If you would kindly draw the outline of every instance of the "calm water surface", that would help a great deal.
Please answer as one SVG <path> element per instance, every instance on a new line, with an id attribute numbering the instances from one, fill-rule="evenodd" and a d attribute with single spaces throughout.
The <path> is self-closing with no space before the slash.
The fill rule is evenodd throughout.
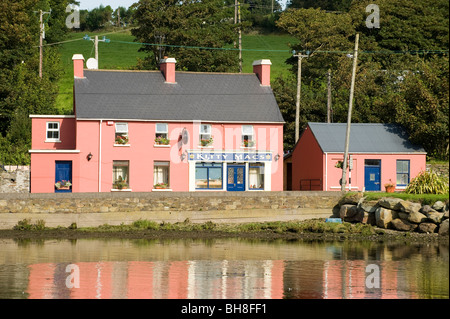
<path id="1" fill-rule="evenodd" d="M 233 298 L 270 299 L 286 298 L 291 299 L 382 298 L 395 299 L 449 298 L 449 244 L 382 244 L 378 243 L 275 241 L 268 242 L 233 239 L 156 241 L 152 240 L 101 240 L 97 239 L 22 241 L 2 239 L 0 243 L 0 298 L 57 299 L 76 298 L 101 299 L 122 298 L 177 299 L 229 299 Z"/>

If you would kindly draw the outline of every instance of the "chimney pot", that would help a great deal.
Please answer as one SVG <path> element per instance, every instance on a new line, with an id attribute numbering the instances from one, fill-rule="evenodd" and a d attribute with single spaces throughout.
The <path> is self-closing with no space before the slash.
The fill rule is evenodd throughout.
<path id="1" fill-rule="evenodd" d="M 257 60 L 253 62 L 253 72 L 256 74 L 260 81 L 262 86 L 270 86 L 270 75 L 271 61 L 268 59 L 263 59 L 261 60 Z"/>
<path id="2" fill-rule="evenodd" d="M 168 83 L 176 83 L 175 78 L 175 66 L 176 62 L 175 58 L 172 58 L 164 57 L 164 59 L 161 59 L 160 64 L 160 69 L 163 74 L 165 78 L 165 82 Z"/>
<path id="3" fill-rule="evenodd" d="M 74 72 L 74 78 L 84 78 L 84 58 L 82 54 L 74 54 L 72 58 L 73 62 Z"/>

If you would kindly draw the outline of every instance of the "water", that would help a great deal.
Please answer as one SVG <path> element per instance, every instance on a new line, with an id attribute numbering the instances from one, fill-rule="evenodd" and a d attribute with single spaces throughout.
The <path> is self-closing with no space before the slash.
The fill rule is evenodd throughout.
<path id="1" fill-rule="evenodd" d="M 354 299 L 371 298 L 404 299 L 449 298 L 449 253 L 448 244 L 390 244 L 346 242 L 256 241 L 234 239 L 186 240 L 103 240 L 97 239 L 21 241 L 2 239 L 0 243 L 0 299 L 69 299 L 86 298 L 90 299 L 135 298 L 158 299 L 281 299 Z"/>

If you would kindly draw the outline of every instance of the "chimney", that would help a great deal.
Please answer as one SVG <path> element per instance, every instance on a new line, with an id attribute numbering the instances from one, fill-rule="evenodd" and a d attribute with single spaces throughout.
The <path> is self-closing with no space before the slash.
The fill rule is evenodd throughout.
<path id="1" fill-rule="evenodd" d="M 84 58 L 82 54 L 74 54 L 72 58 L 73 62 L 74 72 L 74 78 L 84 78 Z"/>
<path id="2" fill-rule="evenodd" d="M 160 64 L 160 69 L 163 74 L 165 78 L 165 82 L 168 83 L 176 83 L 175 78 L 175 65 L 176 61 L 175 58 L 172 58 L 164 57 L 164 59 L 161 59 Z"/>
<path id="3" fill-rule="evenodd" d="M 253 71 L 257 76 L 261 82 L 261 86 L 270 86 L 270 67 L 272 63 L 269 59 L 261 59 L 263 60 L 258 60 L 253 62 Z"/>

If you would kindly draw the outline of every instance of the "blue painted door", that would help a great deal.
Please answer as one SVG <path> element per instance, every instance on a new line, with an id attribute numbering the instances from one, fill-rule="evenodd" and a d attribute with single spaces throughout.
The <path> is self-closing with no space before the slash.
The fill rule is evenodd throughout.
<path id="1" fill-rule="evenodd" d="M 365 160 L 365 190 L 368 191 L 381 191 L 380 175 L 381 171 L 381 160 Z"/>
<path id="2" fill-rule="evenodd" d="M 64 181 L 68 181 L 72 183 L 72 161 L 56 161 L 55 164 L 55 183 Z M 73 191 L 71 186 L 67 189 L 63 189 L 63 188 L 59 189 L 55 188 L 55 192 L 69 192 Z"/>
<path id="3" fill-rule="evenodd" d="M 227 168 L 227 190 L 230 191 L 245 191 L 245 165 L 228 165 Z"/>

